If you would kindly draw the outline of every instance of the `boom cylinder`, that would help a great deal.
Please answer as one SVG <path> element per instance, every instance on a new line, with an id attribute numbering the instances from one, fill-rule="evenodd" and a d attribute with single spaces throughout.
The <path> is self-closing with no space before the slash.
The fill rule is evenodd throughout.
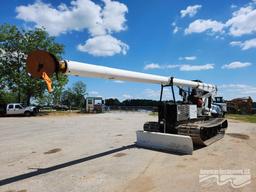
<path id="1" fill-rule="evenodd" d="M 60 72 L 64 73 L 68 75 L 72 75 L 84 77 L 88 77 L 101 78 L 115 80 L 120 80 L 136 82 L 156 84 L 167 85 L 172 84 L 176 86 L 197 88 L 206 91 L 212 92 L 216 92 L 217 88 L 215 85 L 186 80 L 176 78 L 172 78 L 164 76 L 149 74 L 138 72 L 134 72 L 132 71 L 113 68 L 102 66 L 79 62 L 66 60 L 62 61 L 58 61 L 53 55 L 45 51 L 37 50 L 28 55 L 27 62 L 27 70 L 31 75 L 33 77 L 41 78 L 46 73 L 50 78 L 54 72 Z"/>

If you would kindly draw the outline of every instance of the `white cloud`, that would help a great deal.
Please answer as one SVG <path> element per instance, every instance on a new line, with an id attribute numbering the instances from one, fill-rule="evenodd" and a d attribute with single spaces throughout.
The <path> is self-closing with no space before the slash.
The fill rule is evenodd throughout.
<path id="1" fill-rule="evenodd" d="M 128 11 L 128 9 L 126 5 L 122 3 L 115 1 L 107 0 L 103 0 L 105 4 L 105 6 L 102 12 L 103 22 L 103 26 L 110 32 L 118 32 L 126 29 L 125 22 L 126 22 L 125 15 Z"/>
<path id="2" fill-rule="evenodd" d="M 225 69 L 234 69 L 243 68 L 253 65 L 251 63 L 247 62 L 233 61 L 235 62 L 232 62 L 228 64 L 223 65 L 222 68 Z"/>
<path id="3" fill-rule="evenodd" d="M 231 99 L 239 97 L 245 97 L 250 96 L 256 98 L 256 86 L 249 85 L 245 84 L 223 84 L 218 86 L 219 92 L 227 98 Z"/>
<path id="4" fill-rule="evenodd" d="M 179 29 L 176 25 L 173 30 L 173 34 L 176 34 L 179 30 Z"/>
<path id="5" fill-rule="evenodd" d="M 134 97 L 128 94 L 124 94 L 121 96 L 125 99 L 132 99 Z"/>
<path id="6" fill-rule="evenodd" d="M 165 68 L 170 69 L 178 68 L 182 65 L 178 65 L 172 64 L 170 65 L 166 65 Z"/>
<path id="7" fill-rule="evenodd" d="M 220 88 L 227 88 L 238 89 L 251 93 L 256 93 L 256 86 L 247 85 L 243 84 L 223 84 L 218 87 Z"/>
<path id="8" fill-rule="evenodd" d="M 230 45 L 233 46 L 240 46 L 242 50 L 247 50 L 252 48 L 256 48 L 256 38 L 252 38 L 254 39 L 247 40 L 243 42 L 239 41 L 234 41 L 230 42 Z"/>
<path id="9" fill-rule="evenodd" d="M 148 89 L 144 89 L 144 94 L 143 92 L 144 98 L 153 99 L 159 99 L 160 97 L 160 89 L 156 90 L 151 89 L 147 88 Z M 163 98 L 161 99 L 165 100 L 169 100 L 172 99 L 171 92 L 170 88 L 167 87 L 163 89 Z"/>
<path id="10" fill-rule="evenodd" d="M 191 61 L 192 60 L 196 60 L 198 58 L 195 56 L 186 56 L 184 57 L 179 57 L 179 60 L 187 60 Z"/>
<path id="11" fill-rule="evenodd" d="M 237 8 L 238 6 L 234 4 L 231 4 L 230 8 L 233 9 Z"/>
<path id="12" fill-rule="evenodd" d="M 60 4 L 57 8 L 53 8 L 51 4 L 47 4 L 41 1 L 37 1 L 33 4 L 30 4 L 26 6 L 23 5 L 16 8 L 17 15 L 16 17 L 23 20 L 27 22 L 31 22 L 36 24 L 36 27 L 45 27 L 48 32 L 52 35 L 56 36 L 66 32 L 74 30 L 78 31 L 84 29 L 88 29 L 90 33 L 94 35 L 105 34 L 105 30 L 103 26 L 102 27 L 101 7 L 90 0 L 79 0 L 71 2 L 71 6 L 69 7 L 65 4 Z"/>
<path id="13" fill-rule="evenodd" d="M 90 91 L 89 94 L 90 96 L 97 97 L 102 97 L 104 96 L 100 95 L 98 91 Z"/>
<path id="14" fill-rule="evenodd" d="M 103 0 L 105 5 L 102 7 L 90 0 L 77 0 L 71 1 L 70 6 L 65 5 L 67 4 L 61 3 L 56 9 L 50 4 L 45 3 L 39 0 L 32 4 L 26 6 L 22 5 L 16 8 L 17 15 L 16 17 L 25 21 L 35 23 L 37 27 L 45 27 L 48 32 L 52 35 L 56 36 L 66 32 L 75 30 L 80 31 L 87 28 L 91 35 L 103 35 L 107 33 L 107 31 L 112 32 L 118 32 L 126 29 L 125 22 L 125 15 L 128 11 L 128 8 L 123 4 L 115 1 L 107 0 Z"/>
<path id="15" fill-rule="evenodd" d="M 96 91 L 90 91 L 89 94 L 94 95 L 98 95 L 100 93 Z"/>
<path id="16" fill-rule="evenodd" d="M 201 33 L 206 31 L 215 32 L 222 32 L 225 25 L 223 23 L 213 20 L 208 19 L 208 20 L 199 19 L 189 24 L 188 28 L 185 29 L 185 34 L 197 33 Z"/>
<path id="17" fill-rule="evenodd" d="M 192 65 L 184 64 L 186 65 L 181 65 L 180 70 L 181 71 L 196 71 L 209 70 L 214 69 L 214 64 L 197 65 Z"/>
<path id="18" fill-rule="evenodd" d="M 182 18 L 186 16 L 192 17 L 196 15 L 199 10 L 200 10 L 202 6 L 200 5 L 194 5 L 192 6 L 188 6 L 185 10 L 181 10 L 180 13 Z"/>
<path id="19" fill-rule="evenodd" d="M 170 69 L 179 68 L 180 71 L 196 71 L 207 70 L 214 69 L 214 64 L 197 65 L 183 64 L 179 65 L 173 64 L 165 65 L 161 65 L 153 63 L 151 64 L 149 64 L 144 67 L 145 70 L 156 69 Z"/>
<path id="20" fill-rule="evenodd" d="M 115 38 L 110 35 L 105 35 L 101 36 L 98 36 L 90 38 L 84 43 L 86 44 L 79 44 L 77 48 L 78 48 L 79 51 L 86 52 L 92 55 L 97 56 L 113 56 L 113 55 L 122 53 L 124 55 L 126 54 L 129 48 L 129 46 L 121 41 Z"/>
<path id="21" fill-rule="evenodd" d="M 162 67 L 160 65 L 155 63 L 150 63 L 152 64 L 148 64 L 143 68 L 146 70 L 155 69 L 159 69 Z"/>
<path id="22" fill-rule="evenodd" d="M 111 56 L 118 53 L 127 54 L 128 46 L 124 43 L 111 36 L 115 32 L 125 31 L 127 27 L 125 24 L 126 20 L 125 15 L 128 11 L 127 5 L 116 1 L 108 0 L 101 0 L 105 3 L 103 5 L 97 4 L 90 0 L 73 0 L 69 5 L 62 3 L 55 7 L 50 4 L 38 0 L 34 3 L 27 6 L 23 5 L 16 7 L 17 18 L 33 24 L 37 27 L 45 27 L 49 34 L 55 36 L 69 32 L 76 31 L 82 31 L 87 30 L 91 36 L 86 42 L 85 45 L 78 45 L 79 50 L 83 51 L 96 56 Z M 103 45 L 94 44 L 100 41 Z M 111 43 L 108 46 L 107 43 Z"/>
<path id="23" fill-rule="evenodd" d="M 118 80 L 114 80 L 113 82 L 120 84 L 124 83 L 124 81 Z"/>
<path id="24" fill-rule="evenodd" d="M 181 67 L 181 65 L 171 64 L 165 65 L 161 65 L 156 63 L 153 63 L 145 65 L 144 70 L 160 69 L 170 69 L 177 68 Z"/>
<path id="25" fill-rule="evenodd" d="M 243 43 L 240 41 L 233 41 L 229 43 L 231 44 L 229 45 L 234 46 L 239 46 Z"/>
<path id="26" fill-rule="evenodd" d="M 176 22 L 173 22 L 172 24 L 173 30 L 173 34 L 175 34 L 181 29 L 177 26 Z"/>
<path id="27" fill-rule="evenodd" d="M 240 36 L 248 34 L 252 34 L 256 32 L 256 11 L 255 4 L 251 3 L 250 3 L 245 6 L 237 10 L 232 13 L 232 17 L 225 22 L 222 22 L 214 20 L 208 19 L 209 20 L 200 19 L 196 20 L 189 24 L 189 25 L 185 30 L 185 34 L 198 33 L 209 31 L 214 33 L 218 32 L 219 33 L 224 33 L 224 29 L 228 29 L 229 35 L 234 36 Z"/>
<path id="28" fill-rule="evenodd" d="M 149 89 L 145 89 L 144 91 L 144 95 L 146 95 L 146 97 L 151 98 L 159 98 L 160 96 L 160 91 L 158 90 Z"/>
<path id="29" fill-rule="evenodd" d="M 247 7 L 243 7 L 232 13 L 233 17 L 226 22 L 226 26 L 229 27 L 229 34 L 233 36 L 239 36 L 247 34 L 251 34 L 255 32 L 256 32 L 256 9 L 255 9 L 251 6 L 245 6 Z"/>

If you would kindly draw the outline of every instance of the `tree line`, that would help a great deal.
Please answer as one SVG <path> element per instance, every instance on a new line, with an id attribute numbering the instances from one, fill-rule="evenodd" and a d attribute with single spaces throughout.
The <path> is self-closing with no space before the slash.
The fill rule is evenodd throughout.
<path id="1" fill-rule="evenodd" d="M 120 101 L 116 98 L 111 98 L 109 99 L 105 99 L 105 105 L 110 106 L 146 106 L 155 107 L 159 105 L 160 103 L 159 101 L 146 99 L 128 99 L 121 102 L 122 101 Z"/>

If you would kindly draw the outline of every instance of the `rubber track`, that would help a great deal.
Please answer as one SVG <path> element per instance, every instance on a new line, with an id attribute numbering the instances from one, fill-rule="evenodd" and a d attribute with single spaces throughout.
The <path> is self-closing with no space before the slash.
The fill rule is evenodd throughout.
<path id="1" fill-rule="evenodd" d="M 178 129 L 178 134 L 182 135 L 186 135 L 191 137 L 194 145 L 205 146 L 209 145 L 224 137 L 225 131 L 227 127 L 227 120 L 223 118 L 216 118 L 214 119 L 206 120 L 202 121 L 198 121 L 193 123 L 190 123 L 182 124 L 177 127 Z M 208 130 L 212 134 L 206 134 Z"/>

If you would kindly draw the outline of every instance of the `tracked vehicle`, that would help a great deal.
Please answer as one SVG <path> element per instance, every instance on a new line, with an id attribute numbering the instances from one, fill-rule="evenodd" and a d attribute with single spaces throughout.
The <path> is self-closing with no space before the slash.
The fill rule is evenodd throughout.
<path id="1" fill-rule="evenodd" d="M 161 87 L 160 104 L 158 107 L 158 122 L 148 122 L 144 124 L 144 131 L 184 135 L 191 137 L 194 145 L 202 146 L 206 146 L 220 139 L 224 136 L 225 130 L 228 126 L 227 121 L 224 117 L 226 108 L 212 102 L 213 96 L 215 91 L 211 92 L 205 91 L 200 90 L 199 88 L 195 88 L 184 90 L 184 88 L 179 87 L 179 93 L 182 98 L 182 102 L 177 103 L 175 98 L 175 94 L 173 93 L 173 98 L 172 102 L 166 102 L 162 101 L 163 88 L 167 86 L 172 86 L 174 84 L 162 86 Z M 172 92 L 174 92 L 173 86 L 172 88 Z M 196 81 L 201 83 L 201 81 Z"/>
<path id="2" fill-rule="evenodd" d="M 192 154 L 195 145 L 204 146 L 211 144 L 220 139 L 224 136 L 228 123 L 224 116 L 226 109 L 225 103 L 219 104 L 214 102 L 217 95 L 217 87 L 211 84 L 207 84 L 197 80 L 192 81 L 175 78 L 130 71 L 73 61 L 66 60 L 62 61 L 58 61 L 55 56 L 45 51 L 37 50 L 28 55 L 27 62 L 27 70 L 31 77 L 43 79 L 46 83 L 48 90 L 52 91 L 51 81 L 50 77 L 55 73 L 63 73 L 68 75 L 72 75 L 84 77 L 91 77 L 118 80 L 157 84 L 161 85 L 160 100 L 160 104 L 158 108 L 158 121 L 152 122 L 145 122 L 143 130 L 136 131 L 137 139 L 136 144 L 141 147 L 187 154 Z M 163 91 L 165 87 L 170 87 L 172 94 L 172 102 L 163 101 Z M 175 97 L 174 88 L 176 86 L 183 101 L 177 101 Z"/>

